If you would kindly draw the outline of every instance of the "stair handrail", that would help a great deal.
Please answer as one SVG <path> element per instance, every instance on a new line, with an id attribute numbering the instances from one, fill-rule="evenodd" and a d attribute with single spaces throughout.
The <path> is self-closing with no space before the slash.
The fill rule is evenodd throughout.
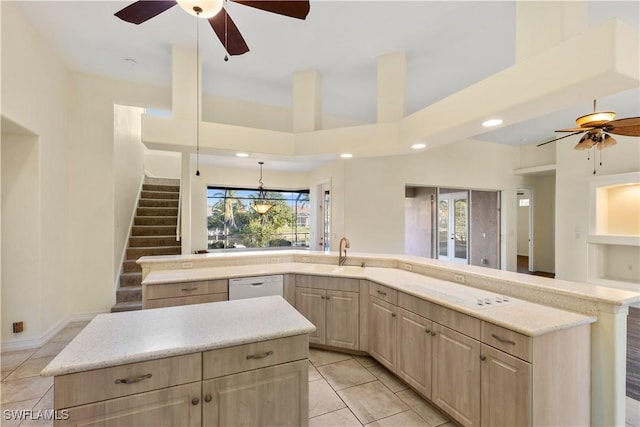
<path id="1" fill-rule="evenodd" d="M 179 193 L 178 204 L 177 220 L 176 231 L 176 240 L 178 243 L 181 239 L 181 211 L 182 197 L 182 193 L 183 189 L 181 183 L 181 179 L 180 181 L 179 190 L 178 195 Z"/>

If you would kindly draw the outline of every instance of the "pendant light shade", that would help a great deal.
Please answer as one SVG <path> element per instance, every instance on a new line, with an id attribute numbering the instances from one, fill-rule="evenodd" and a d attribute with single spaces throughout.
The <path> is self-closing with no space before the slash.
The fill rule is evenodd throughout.
<path id="1" fill-rule="evenodd" d="M 252 207 L 259 215 L 263 215 L 267 213 L 267 212 L 274 206 L 267 201 L 266 192 L 264 189 L 262 178 L 262 169 L 264 162 L 258 162 L 260 166 L 260 174 L 258 190 L 259 190 L 258 197 L 253 201 Z"/>

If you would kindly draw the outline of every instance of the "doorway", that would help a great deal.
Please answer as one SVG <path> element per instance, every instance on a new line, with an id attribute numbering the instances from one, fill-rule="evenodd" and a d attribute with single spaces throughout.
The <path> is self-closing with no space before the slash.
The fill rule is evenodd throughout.
<path id="1" fill-rule="evenodd" d="M 533 216 L 532 189 L 522 188 L 517 190 L 517 199 L 518 203 L 517 212 L 517 271 L 525 274 L 534 271 L 533 230 Z"/>
<path id="2" fill-rule="evenodd" d="M 439 193 L 438 198 L 438 259 L 458 262 L 463 263 L 468 263 L 468 234 L 469 229 L 468 224 L 468 192 L 445 193 Z"/>
<path id="3" fill-rule="evenodd" d="M 317 185 L 317 195 L 320 221 L 317 222 L 318 249 L 328 253 L 331 249 L 331 197 L 330 182 L 322 182 Z"/>

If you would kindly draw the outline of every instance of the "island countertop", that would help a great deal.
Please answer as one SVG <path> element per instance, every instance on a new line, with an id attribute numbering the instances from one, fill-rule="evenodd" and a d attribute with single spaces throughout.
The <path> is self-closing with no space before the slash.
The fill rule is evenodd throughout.
<path id="1" fill-rule="evenodd" d="M 155 309 L 98 315 L 55 357 L 40 374 L 44 376 L 54 376 L 179 355 L 309 333 L 315 331 L 315 326 L 299 313 L 280 296 L 266 297 Z"/>

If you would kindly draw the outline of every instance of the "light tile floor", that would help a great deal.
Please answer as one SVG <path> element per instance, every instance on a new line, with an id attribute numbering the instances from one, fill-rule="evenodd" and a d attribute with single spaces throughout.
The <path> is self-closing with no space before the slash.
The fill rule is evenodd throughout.
<path id="1" fill-rule="evenodd" d="M 371 427 L 396 426 L 407 427 L 419 426 L 436 427 L 454 427 L 454 423 L 445 415 L 420 397 L 390 372 L 370 357 L 353 356 L 341 353 L 310 348 L 309 383 L 309 405 L 310 427 L 366 426 Z M 53 408 L 53 379 L 39 376 L 42 368 L 71 340 L 86 326 L 87 322 L 76 322 L 70 324 L 45 345 L 37 349 L 1 353 L 0 359 L 1 371 L 0 396 L 0 427 L 46 427 L 54 425 L 51 420 L 22 420 L 6 419 L 7 410 L 30 410 L 35 411 Z M 640 427 L 640 402 L 626 398 L 627 427 Z"/>

